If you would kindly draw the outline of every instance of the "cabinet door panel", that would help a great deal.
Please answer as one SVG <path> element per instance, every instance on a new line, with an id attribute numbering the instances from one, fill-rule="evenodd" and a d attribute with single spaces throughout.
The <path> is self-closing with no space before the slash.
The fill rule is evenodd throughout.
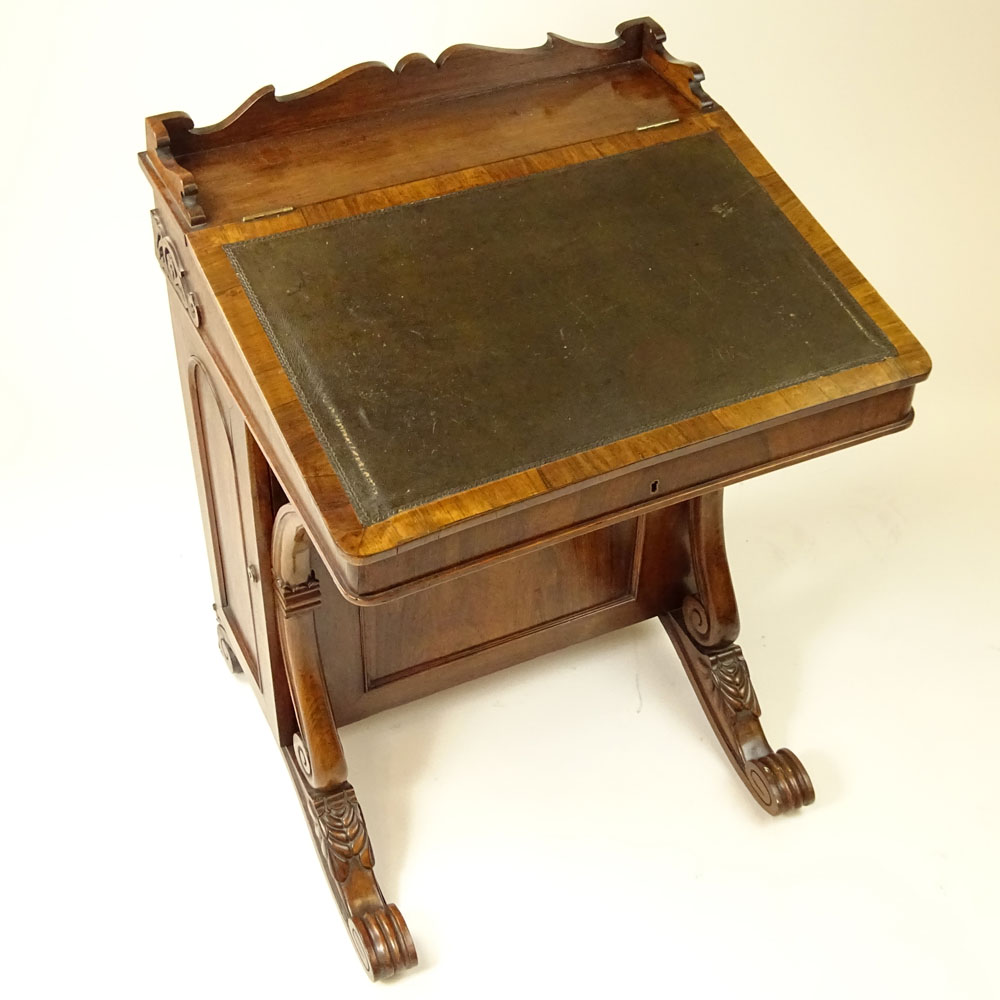
<path id="1" fill-rule="evenodd" d="M 232 431 L 228 416 L 229 408 L 224 406 L 205 366 L 196 358 L 192 358 L 188 367 L 189 387 L 205 503 L 208 535 L 217 608 L 240 647 L 239 651 L 259 687 L 260 683 L 256 652 L 253 606 L 243 528 L 243 517 Z"/>

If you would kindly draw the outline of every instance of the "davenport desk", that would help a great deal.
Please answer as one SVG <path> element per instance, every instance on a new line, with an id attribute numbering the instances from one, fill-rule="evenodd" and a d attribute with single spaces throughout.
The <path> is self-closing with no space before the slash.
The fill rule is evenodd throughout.
<path id="1" fill-rule="evenodd" d="M 735 772 L 763 808 L 776 815 L 814 800 L 808 773 L 790 750 L 772 750 L 759 723 L 760 709 L 737 639 L 739 623 L 723 538 L 722 491 L 729 483 L 908 427 L 914 385 L 930 372 L 926 353 L 731 120 L 702 90 L 700 69 L 669 56 L 660 26 L 643 18 L 623 24 L 608 44 L 580 44 L 553 35 L 539 48 L 515 51 L 456 45 L 437 59 L 408 55 L 394 69 L 366 62 L 286 99 L 265 87 L 215 127 L 197 128 L 181 113 L 150 117 L 141 164 L 153 188 L 155 249 L 165 273 L 211 565 L 220 647 L 233 669 L 247 673 L 288 763 L 329 881 L 368 975 L 382 979 L 417 962 L 410 931 L 374 880 L 372 844 L 347 769 L 337 728 L 375 712 L 654 615 L 661 618 Z"/>

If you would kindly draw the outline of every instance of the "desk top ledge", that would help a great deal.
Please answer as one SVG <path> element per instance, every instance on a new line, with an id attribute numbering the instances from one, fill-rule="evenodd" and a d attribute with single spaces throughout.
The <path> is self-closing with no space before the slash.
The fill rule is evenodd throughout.
<path id="1" fill-rule="evenodd" d="M 323 200 L 521 155 L 635 128 L 647 128 L 716 106 L 701 88 L 702 72 L 697 65 L 675 59 L 664 47 L 665 31 L 649 17 L 621 23 L 611 43 L 581 43 L 552 34 L 537 48 L 510 50 L 463 44 L 447 48 L 435 61 L 418 52 L 404 57 L 393 70 L 381 62 L 360 63 L 300 93 L 277 97 L 273 87 L 263 87 L 220 123 L 199 128 L 181 111 L 146 118 L 147 149 L 139 155 L 144 171 L 163 185 L 169 205 L 184 230 L 261 217 Z"/>

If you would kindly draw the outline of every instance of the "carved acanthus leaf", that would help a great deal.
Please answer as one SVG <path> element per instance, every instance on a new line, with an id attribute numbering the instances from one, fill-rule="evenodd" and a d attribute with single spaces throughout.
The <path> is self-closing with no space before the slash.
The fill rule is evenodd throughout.
<path id="1" fill-rule="evenodd" d="M 760 716 L 760 709 L 745 659 L 739 647 L 734 645 L 711 655 L 709 659 L 711 674 L 717 693 L 732 712 L 748 711 L 756 716 Z"/>
<path id="2" fill-rule="evenodd" d="M 370 870 L 374 864 L 374 857 L 362 812 L 353 788 L 349 783 L 332 792 L 312 792 L 308 797 L 308 810 L 318 847 L 329 872 L 336 881 L 341 883 L 347 880 L 352 864 L 358 864 Z"/>

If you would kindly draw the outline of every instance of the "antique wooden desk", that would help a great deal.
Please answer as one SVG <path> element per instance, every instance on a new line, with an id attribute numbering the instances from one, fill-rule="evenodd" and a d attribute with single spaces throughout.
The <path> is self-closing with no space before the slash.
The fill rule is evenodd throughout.
<path id="1" fill-rule="evenodd" d="M 348 773 L 336 727 L 391 706 L 653 615 L 661 617 L 726 753 L 757 802 L 775 815 L 813 801 L 809 775 L 791 751 L 771 749 L 737 638 L 738 617 L 722 539 L 722 489 L 741 479 L 909 426 L 913 386 L 930 372 L 926 352 L 786 187 L 734 122 L 701 89 L 701 70 L 666 53 L 661 27 L 646 18 L 621 25 L 613 42 L 591 46 L 552 36 L 539 48 L 515 52 L 457 45 L 437 59 L 409 55 L 394 69 L 366 62 L 288 99 L 262 89 L 219 125 L 198 129 L 181 113 L 151 117 L 141 163 L 153 187 L 155 248 L 166 277 L 212 571 L 220 647 L 233 668 L 247 672 L 288 762 L 329 880 L 367 972 L 380 979 L 417 962 L 411 935 L 374 880 L 370 839 Z"/>

